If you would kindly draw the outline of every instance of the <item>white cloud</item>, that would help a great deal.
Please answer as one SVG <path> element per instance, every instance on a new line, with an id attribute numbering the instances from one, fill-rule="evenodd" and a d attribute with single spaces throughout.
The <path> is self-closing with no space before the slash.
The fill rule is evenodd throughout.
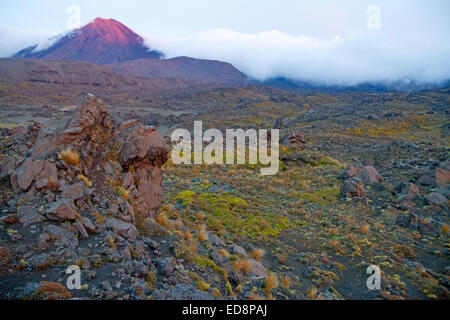
<path id="1" fill-rule="evenodd" d="M 9 57 L 19 51 L 23 49 L 36 44 L 40 44 L 41 47 L 45 47 L 45 45 L 50 43 L 49 39 L 58 35 L 60 31 L 27 30 L 7 28 L 0 27 L 0 57 Z"/>
<path id="2" fill-rule="evenodd" d="M 40 40 L 37 44 L 36 48 L 34 48 L 33 53 L 39 52 L 47 49 L 67 35 L 71 34 L 75 35 L 77 32 L 72 30 L 68 30 L 68 31 L 61 33 L 58 34 L 54 36 Z"/>
<path id="3" fill-rule="evenodd" d="M 229 62 L 246 74 L 260 80 L 276 77 L 284 77 L 298 80 L 315 81 L 320 83 L 350 85 L 368 81 L 395 81 L 407 78 L 419 82 L 439 82 L 450 78 L 450 45 L 436 39 L 411 37 L 398 39 L 376 31 L 370 31 L 337 36 L 329 40 L 321 40 L 317 38 L 300 35 L 292 36 L 275 30 L 253 34 L 244 33 L 223 29 L 216 29 L 203 32 L 183 38 L 165 39 L 154 37 L 144 37 L 149 46 L 162 50 L 168 58 L 183 55 L 207 59 L 215 59 Z"/>

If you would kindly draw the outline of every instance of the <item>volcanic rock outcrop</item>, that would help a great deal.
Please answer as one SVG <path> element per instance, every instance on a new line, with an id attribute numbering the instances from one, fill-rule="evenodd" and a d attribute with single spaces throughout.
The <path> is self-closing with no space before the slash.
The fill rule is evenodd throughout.
<path id="1" fill-rule="evenodd" d="M 280 144 L 288 146 L 290 148 L 297 148 L 303 151 L 306 147 L 306 137 L 300 131 L 296 130 L 294 130 L 283 137 Z"/>
<path id="2" fill-rule="evenodd" d="M 49 219 L 75 220 L 77 216 L 73 201 L 84 201 L 94 197 L 98 198 L 102 193 L 107 195 L 115 192 L 125 199 L 122 212 L 127 222 L 135 222 L 135 210 L 144 217 L 154 215 L 161 202 L 162 196 L 162 181 L 161 166 L 167 161 L 168 149 L 162 137 L 155 127 L 142 125 L 135 120 L 131 120 L 121 123 L 112 117 L 103 103 L 92 95 L 88 95 L 73 117 L 69 120 L 64 128 L 58 129 L 42 126 L 30 128 L 24 133 L 17 144 L 24 143 L 29 151 L 24 152 L 23 157 L 8 157 L 2 163 L 2 176 L 10 176 L 10 182 L 14 192 L 24 192 L 29 196 L 40 195 L 50 202 L 47 215 Z"/>

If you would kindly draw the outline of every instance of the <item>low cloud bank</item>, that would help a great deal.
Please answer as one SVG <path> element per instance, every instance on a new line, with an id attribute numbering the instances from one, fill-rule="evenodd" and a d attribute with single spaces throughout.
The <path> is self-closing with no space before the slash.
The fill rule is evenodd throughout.
<path id="1" fill-rule="evenodd" d="M 340 36 L 327 40 L 302 35 L 293 36 L 275 30 L 252 34 L 223 29 L 215 29 L 182 38 L 167 38 L 143 35 L 146 45 L 154 49 L 164 52 L 167 58 L 179 56 L 189 56 L 198 58 L 219 60 L 229 62 L 249 76 L 258 80 L 263 80 L 280 77 L 301 81 L 306 81 L 329 85 L 355 85 L 366 82 L 413 81 L 418 84 L 430 83 L 437 84 L 450 79 L 450 43 L 439 37 L 416 36 L 412 35 L 401 38 L 387 35 L 381 32 L 371 31 Z M 0 28 L 0 57 L 7 57 L 26 47 L 38 44 L 37 50 L 44 50 L 70 32 L 28 31 Z"/>
<path id="2" fill-rule="evenodd" d="M 56 40 L 60 39 L 59 32 L 57 31 L 24 30 L 5 28 L 0 27 L 0 57 L 6 58 L 11 56 L 21 50 L 28 47 L 38 44 L 39 50 L 47 48 L 53 44 Z"/>
<path id="3" fill-rule="evenodd" d="M 437 83 L 450 79 L 450 47 L 447 43 L 410 36 L 401 39 L 389 38 L 384 34 L 371 31 L 343 36 L 338 36 L 328 41 L 306 36 L 292 36 L 275 30 L 254 34 L 249 34 L 223 29 L 217 29 L 203 32 L 192 36 L 175 39 L 165 39 L 144 36 L 148 45 L 163 51 L 167 58 L 185 55 L 200 58 L 227 61 L 249 76 L 259 80 L 281 77 L 302 81 L 309 81 L 330 85 L 354 85 L 365 82 L 399 81 L 406 80 L 418 83 Z"/>

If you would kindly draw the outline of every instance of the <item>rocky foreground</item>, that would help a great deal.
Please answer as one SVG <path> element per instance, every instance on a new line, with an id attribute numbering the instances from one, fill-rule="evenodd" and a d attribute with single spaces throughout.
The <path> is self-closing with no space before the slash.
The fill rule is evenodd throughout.
<path id="1" fill-rule="evenodd" d="M 104 103 L 89 95 L 64 128 L 51 128 L 37 123 L 27 128 L 19 127 L 7 132 L 2 146 L 4 154 L 1 164 L 1 177 L 4 181 L 1 197 L 2 214 L 0 220 L 0 235 L 2 242 L 0 259 L 0 271 L 1 275 L 0 296 L 5 299 L 25 299 L 32 298 L 45 299 L 78 297 L 99 299 L 128 298 L 196 298 L 207 299 L 213 296 L 195 288 L 192 280 L 183 267 L 183 260 L 174 258 L 168 234 L 163 225 L 154 222 L 162 197 L 162 181 L 161 166 L 167 161 L 168 151 L 163 139 L 155 127 L 143 125 L 134 120 L 122 122 L 110 116 Z M 70 265 L 78 265 L 82 270 L 82 289 L 70 293 L 65 286 L 65 270 Z M 179 219 L 179 229 L 185 229 Z"/>
<path id="2" fill-rule="evenodd" d="M 126 114 L 114 113 L 99 100 L 89 95 L 76 111 L 36 108 L 36 115 L 45 122 L 1 130 L 0 249 L 0 298 L 7 299 L 370 299 L 450 299 L 450 281 L 448 227 L 450 167 L 448 156 L 448 110 L 445 98 L 430 96 L 411 96 L 418 104 L 405 100 L 406 111 L 398 112 L 397 99 L 391 105 L 363 103 L 353 108 L 331 97 L 307 97 L 304 103 L 287 104 L 255 100 L 255 106 L 238 105 L 235 109 L 210 110 L 201 117 L 212 127 L 243 125 L 282 128 L 280 172 L 276 176 L 260 177 L 258 166 L 174 166 L 168 156 L 169 150 L 160 134 L 145 118 L 127 110 Z M 81 267 L 81 290 L 67 290 L 65 269 L 73 264 Z M 369 291 L 366 285 L 368 265 L 378 265 L 382 272 L 381 290 Z M 179 128 L 192 126 L 191 116 L 177 117 Z M 273 119 L 284 111 L 290 117 Z"/>

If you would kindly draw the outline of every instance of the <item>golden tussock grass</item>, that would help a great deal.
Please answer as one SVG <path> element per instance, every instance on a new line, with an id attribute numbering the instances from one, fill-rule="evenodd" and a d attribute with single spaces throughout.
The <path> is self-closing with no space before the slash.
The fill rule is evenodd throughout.
<path id="1" fill-rule="evenodd" d="M 269 274 L 265 280 L 265 287 L 267 295 L 271 296 L 271 291 L 278 285 L 278 281 L 276 275 L 273 273 L 269 273 Z"/>
<path id="2" fill-rule="evenodd" d="M 60 159 L 67 163 L 67 164 L 78 167 L 80 164 L 80 156 L 77 151 L 72 151 L 71 147 L 67 149 L 62 151 L 59 155 Z"/>
<path id="3" fill-rule="evenodd" d="M 52 177 L 50 177 L 47 184 L 47 188 L 52 191 L 58 191 L 60 188 L 60 184 L 57 180 L 56 182 Z"/>
<path id="4" fill-rule="evenodd" d="M 208 240 L 208 236 L 206 232 L 204 231 L 199 231 L 197 234 L 197 238 L 201 241 L 203 242 L 207 240 Z"/>
<path id="5" fill-rule="evenodd" d="M 236 260 L 233 264 L 233 268 L 238 272 L 241 271 L 245 274 L 247 274 L 251 271 L 252 267 L 252 263 L 248 260 L 246 259 L 242 259 L 237 261 Z"/>
<path id="6" fill-rule="evenodd" d="M 159 224 L 167 229 L 170 227 L 170 223 L 167 217 L 163 214 L 159 214 L 155 217 L 155 221 Z"/>
<path id="7" fill-rule="evenodd" d="M 50 300 L 68 299 L 72 298 L 72 296 L 70 292 L 66 289 L 66 287 L 59 283 L 55 282 L 42 281 L 40 285 L 36 291 L 34 292 L 34 296 L 39 299 Z"/>
<path id="8" fill-rule="evenodd" d="M 85 186 L 89 188 L 92 187 L 92 182 L 85 176 L 81 174 L 76 177 L 79 179 L 79 180 L 84 182 Z"/>
<path id="9" fill-rule="evenodd" d="M 265 300 L 264 298 L 252 292 L 251 292 L 248 298 L 248 300 Z"/>
<path id="10" fill-rule="evenodd" d="M 251 254 L 251 255 L 255 260 L 259 260 L 263 257 L 265 253 L 264 249 L 258 249 L 254 250 Z"/>
<path id="11" fill-rule="evenodd" d="M 290 280 L 288 276 L 283 276 L 281 277 L 280 278 L 280 282 L 283 287 L 288 290 L 289 290 L 290 286 Z"/>
<path id="12" fill-rule="evenodd" d="M 361 232 L 364 234 L 368 234 L 370 231 L 370 225 L 368 224 L 366 224 L 361 227 Z"/>
<path id="13" fill-rule="evenodd" d="M 190 231 L 185 231 L 184 234 L 184 239 L 188 241 L 192 240 L 192 233 L 191 235 Z"/>

